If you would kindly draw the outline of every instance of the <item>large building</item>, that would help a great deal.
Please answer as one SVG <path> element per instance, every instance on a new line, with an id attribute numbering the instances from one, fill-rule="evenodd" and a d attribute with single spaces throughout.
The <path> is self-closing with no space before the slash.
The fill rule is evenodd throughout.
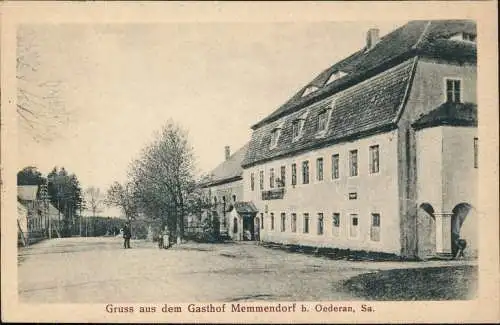
<path id="1" fill-rule="evenodd" d="M 241 148 L 231 155 L 229 146 L 225 146 L 225 160 L 209 173 L 204 182 L 201 183 L 201 187 L 205 189 L 205 193 L 211 202 L 210 218 L 218 222 L 222 236 L 226 236 L 234 240 L 253 240 L 257 237 L 254 231 L 253 223 L 257 211 L 254 205 L 250 202 L 243 201 L 243 171 L 241 164 L 246 154 L 248 147 L 248 143 Z"/>
<path id="2" fill-rule="evenodd" d="M 476 205 L 478 156 L 476 86 L 476 24 L 472 21 L 454 20 L 450 21 L 413 21 L 380 38 L 377 29 L 368 30 L 365 47 L 322 72 L 282 106 L 253 126 L 253 134 L 243 162 L 243 180 L 244 200 L 253 203 L 258 211 L 253 224 L 259 224 L 261 241 L 391 253 L 410 258 L 455 254 L 457 238 L 466 239 L 468 254 L 475 254 L 478 245 Z"/>

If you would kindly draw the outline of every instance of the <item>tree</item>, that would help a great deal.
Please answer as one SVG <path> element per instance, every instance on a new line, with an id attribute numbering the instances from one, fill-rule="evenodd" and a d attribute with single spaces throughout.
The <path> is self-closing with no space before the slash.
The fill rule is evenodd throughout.
<path id="1" fill-rule="evenodd" d="M 194 157 L 192 148 L 189 144 L 187 132 L 170 120 L 156 135 L 155 140 L 142 151 L 140 158 L 132 163 L 130 173 L 134 187 L 134 194 L 138 201 L 140 209 L 150 218 L 161 218 L 162 224 L 166 223 L 171 231 L 175 230 L 179 242 L 184 234 L 184 217 L 187 212 L 187 198 L 194 189 Z"/>
<path id="2" fill-rule="evenodd" d="M 68 236 L 76 231 L 75 216 L 83 198 L 79 182 L 75 174 L 68 174 L 64 167 L 58 170 L 58 168 L 54 167 L 47 177 L 48 181 L 48 191 L 51 203 L 57 208 L 60 214 L 59 217 L 59 227 L 62 231 L 64 236 Z"/>
<path id="3" fill-rule="evenodd" d="M 40 185 L 45 184 L 46 180 L 46 179 L 39 170 L 35 167 L 31 166 L 27 166 L 17 173 L 17 185 Z"/>
<path id="4" fill-rule="evenodd" d="M 48 73 L 43 71 L 40 59 L 38 34 L 35 27 L 25 25 L 19 27 L 17 31 L 17 51 L 16 66 L 17 70 L 16 74 L 17 82 L 17 101 L 16 106 L 19 125 L 37 141 L 48 141 L 57 135 L 57 126 L 68 122 L 69 115 L 62 99 L 62 82 L 57 80 L 47 80 Z"/>
<path id="5" fill-rule="evenodd" d="M 95 217 L 97 213 L 102 212 L 102 206 L 103 202 L 102 197 L 100 191 L 100 189 L 92 186 L 92 187 L 87 188 L 85 192 L 87 206 L 90 211 L 92 211 L 92 216 Z"/>
<path id="6" fill-rule="evenodd" d="M 134 196 L 133 190 L 133 186 L 129 183 L 121 184 L 117 182 L 114 182 L 107 191 L 105 199 L 104 204 L 110 207 L 117 207 L 121 209 L 125 216 L 129 221 L 137 216 L 137 209 Z"/>

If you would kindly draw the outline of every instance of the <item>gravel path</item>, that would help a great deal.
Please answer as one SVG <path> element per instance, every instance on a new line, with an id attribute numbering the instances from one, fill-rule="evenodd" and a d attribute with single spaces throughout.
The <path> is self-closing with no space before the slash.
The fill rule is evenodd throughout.
<path id="1" fill-rule="evenodd" d="M 412 262 L 361 262 L 339 261 L 270 249 L 247 243 L 207 244 L 186 243 L 167 250 L 160 250 L 154 244 L 143 241 L 132 241 L 132 249 L 123 250 L 121 238 L 67 238 L 48 240 L 19 251 L 19 297 L 22 302 L 64 303 L 151 302 L 192 302 L 221 301 L 228 302 L 266 300 L 281 301 L 360 300 L 340 287 L 343 281 L 358 275 L 383 270 L 451 265 L 457 265 L 454 261 L 435 261 L 422 263 Z"/>

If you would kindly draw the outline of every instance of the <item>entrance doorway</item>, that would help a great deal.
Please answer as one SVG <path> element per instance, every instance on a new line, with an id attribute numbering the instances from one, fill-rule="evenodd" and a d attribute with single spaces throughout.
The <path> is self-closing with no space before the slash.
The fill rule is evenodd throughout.
<path id="1" fill-rule="evenodd" d="M 450 213 L 436 213 L 433 208 L 429 203 L 423 203 L 419 206 L 417 224 L 418 241 L 417 248 L 419 257 L 423 258 L 427 258 L 435 256 L 450 257 L 455 257 L 461 252 L 460 247 L 466 246 L 468 251 L 471 243 L 467 243 L 466 240 L 470 240 L 474 241 L 473 236 L 470 236 L 470 232 L 463 231 L 462 226 L 472 207 L 470 204 L 464 202 L 456 205 Z"/>
<path id="2" fill-rule="evenodd" d="M 243 217 L 243 240 L 246 241 L 251 241 L 255 240 L 255 233 L 254 222 L 255 214 L 245 214 L 241 217 Z"/>
<path id="3" fill-rule="evenodd" d="M 462 237 L 461 239 L 461 229 L 464 222 L 470 211 L 472 206 L 467 203 L 459 203 L 454 207 L 452 211 L 451 222 L 451 242 L 452 256 L 456 257 L 457 253 L 459 252 L 460 248 L 465 249 L 465 247 L 461 247 L 466 243 Z"/>

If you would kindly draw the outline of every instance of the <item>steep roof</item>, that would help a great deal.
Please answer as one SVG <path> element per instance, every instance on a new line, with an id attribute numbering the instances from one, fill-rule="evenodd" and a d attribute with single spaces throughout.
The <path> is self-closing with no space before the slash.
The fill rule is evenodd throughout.
<path id="1" fill-rule="evenodd" d="M 476 62 L 476 45 L 449 40 L 448 38 L 460 32 L 476 34 L 476 25 L 474 21 L 466 20 L 433 20 L 431 21 L 412 21 L 382 37 L 375 47 L 367 51 L 366 47 L 333 65 L 324 71 L 300 90 L 278 109 L 251 127 L 256 129 L 279 118 L 336 92 L 340 91 L 403 61 L 415 55 L 421 55 L 444 58 L 464 62 Z M 348 74 L 330 83 L 326 84 L 331 75 L 340 71 Z M 310 86 L 315 86 L 320 89 L 303 97 L 304 91 Z"/>
<path id="2" fill-rule="evenodd" d="M 201 187 L 206 187 L 224 183 L 237 180 L 242 178 L 243 170 L 241 164 L 245 156 L 249 146 L 249 143 L 248 143 L 238 150 L 226 160 L 218 165 L 217 167 L 210 172 L 208 176 L 206 181 L 201 182 Z"/>
<path id="3" fill-rule="evenodd" d="M 292 113 L 282 120 L 267 124 L 254 131 L 247 154 L 243 163 L 244 167 L 260 162 L 298 152 L 312 149 L 354 137 L 396 127 L 396 119 L 405 100 L 407 91 L 415 68 L 416 59 L 410 59 L 403 63 L 343 91 L 329 97 L 299 111 Z M 315 117 L 323 110 L 332 105 L 333 107 L 326 133 L 319 136 L 317 130 L 319 120 Z M 293 121 L 306 112 L 311 118 L 306 118 L 301 138 L 292 142 L 292 127 Z M 270 150 L 271 136 L 271 131 L 279 124 L 282 128 L 277 146 Z"/>
<path id="4" fill-rule="evenodd" d="M 412 125 L 415 129 L 419 129 L 441 125 L 464 126 L 477 126 L 477 105 L 472 103 L 459 103 L 447 102 L 439 106 L 433 110 L 417 119 Z"/>
<path id="5" fill-rule="evenodd" d="M 17 188 L 17 194 L 19 199 L 25 201 L 35 201 L 37 198 L 38 185 L 19 185 Z"/>

